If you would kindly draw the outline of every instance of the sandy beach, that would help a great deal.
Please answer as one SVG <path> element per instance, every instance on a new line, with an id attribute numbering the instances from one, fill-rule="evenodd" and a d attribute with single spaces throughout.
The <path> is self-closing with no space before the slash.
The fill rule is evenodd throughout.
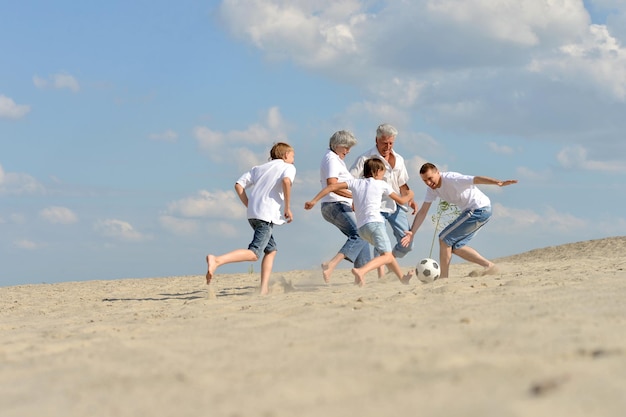
<path id="1" fill-rule="evenodd" d="M 501 270 L 493 276 L 469 277 L 475 266 L 453 263 L 450 279 L 424 284 L 415 279 L 405 286 L 392 276 L 379 280 L 370 273 L 366 287 L 354 287 L 349 269 L 337 269 L 329 286 L 323 283 L 321 271 L 274 272 L 269 297 L 257 296 L 259 274 L 217 274 L 210 286 L 206 286 L 201 258 L 197 276 L 77 282 L 0 287 L 0 414 L 4 417 L 61 416 L 264 416 L 363 416 L 581 416 L 625 416 L 626 408 L 626 237 L 615 237 L 544 248 L 496 260 Z"/>

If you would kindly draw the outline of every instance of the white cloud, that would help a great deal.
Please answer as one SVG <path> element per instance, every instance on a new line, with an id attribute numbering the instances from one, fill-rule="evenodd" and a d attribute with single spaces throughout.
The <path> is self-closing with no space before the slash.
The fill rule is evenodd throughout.
<path id="1" fill-rule="evenodd" d="M 510 147 L 505 145 L 500 145 L 494 142 L 488 142 L 487 144 L 490 150 L 495 153 L 499 154 L 510 155 L 514 153 L 514 149 Z"/>
<path id="2" fill-rule="evenodd" d="M 44 187 L 33 177 L 29 175 L 21 173 L 6 172 L 0 164 L 0 195 L 5 194 L 31 194 L 44 192 Z"/>
<path id="3" fill-rule="evenodd" d="M 51 223 L 56 224 L 69 224 L 76 223 L 78 219 L 77 215 L 71 210 L 65 207 L 53 206 L 52 207 L 48 207 L 40 211 L 39 216 L 43 219 Z"/>
<path id="4" fill-rule="evenodd" d="M 38 88 L 70 89 L 73 92 L 78 92 L 80 88 L 79 82 L 72 75 L 65 73 L 59 73 L 50 75 L 47 80 L 36 75 L 33 78 L 33 84 Z"/>
<path id="5" fill-rule="evenodd" d="M 245 208 L 234 191 L 221 191 L 211 192 L 204 190 L 200 190 L 196 195 L 183 199 L 172 202 L 168 204 L 167 215 L 176 216 L 180 216 L 186 218 L 224 218 L 229 219 L 245 217 Z"/>
<path id="6" fill-rule="evenodd" d="M 143 240 L 147 237 L 135 230 L 131 224 L 122 220 L 112 219 L 106 219 L 104 220 L 98 220 L 94 225 L 94 230 L 103 236 L 126 241 L 139 241 Z"/>
<path id="7" fill-rule="evenodd" d="M 532 210 L 521 209 L 506 207 L 498 203 L 494 203 L 494 215 L 499 219 L 507 219 L 504 223 L 506 232 L 517 233 L 524 230 L 535 229 L 544 232 L 557 232 L 561 233 L 565 232 L 569 233 L 584 229 L 587 225 L 586 221 L 568 213 L 559 212 L 548 206 L 542 214 Z"/>
<path id="8" fill-rule="evenodd" d="M 42 245 L 40 245 L 33 241 L 26 239 L 22 239 L 13 242 L 13 245 L 15 248 L 27 250 L 33 250 L 37 249 Z"/>
<path id="9" fill-rule="evenodd" d="M 199 229 L 198 222 L 194 220 L 190 219 L 183 219 L 168 215 L 163 215 L 159 217 L 159 221 L 162 227 L 166 230 L 172 233 L 177 235 L 186 236 L 191 235 L 197 233 Z"/>
<path id="10" fill-rule="evenodd" d="M 14 100 L 4 95 L 0 95 L 0 118 L 13 119 L 18 119 L 23 117 L 31 111 L 31 107 L 27 105 L 19 105 L 14 102 Z"/>
<path id="11" fill-rule="evenodd" d="M 345 83 L 351 83 L 369 96 L 348 108 L 347 115 L 374 114 L 377 120 L 386 120 L 398 125 L 409 124 L 416 112 L 427 122 L 467 133 L 502 134 L 555 141 L 567 140 L 584 144 L 597 132 L 599 123 L 604 128 L 602 143 L 618 143 L 626 126 L 623 115 L 626 110 L 626 51 L 612 27 L 592 24 L 584 2 L 573 0 L 521 2 L 517 0 L 489 1 L 485 0 L 343 1 L 318 1 L 255 0 L 243 3 L 236 0 L 224 0 L 220 7 L 220 18 L 234 35 L 253 44 L 267 57 L 288 60 L 308 70 Z M 626 16 L 626 6 L 618 2 L 603 4 L 612 7 L 609 17 Z M 221 134 L 219 141 L 226 140 L 227 134 Z M 626 143 L 616 146 L 623 150 Z"/>
<path id="12" fill-rule="evenodd" d="M 267 162 L 271 145 L 279 141 L 289 141 L 287 138 L 288 124 L 284 121 L 278 107 L 272 107 L 266 111 L 263 122 L 252 124 L 246 129 L 223 132 L 215 131 L 203 126 L 194 127 L 193 133 L 199 148 L 207 154 L 212 161 L 222 163 L 236 164 L 239 171 L 244 172 L 257 165 Z M 229 158 L 225 160 L 225 153 L 229 153 Z M 236 146 L 240 144 L 246 146 Z"/>
<path id="13" fill-rule="evenodd" d="M 565 168 L 591 171 L 614 172 L 626 172 L 626 161 L 622 160 L 606 161 L 589 160 L 587 148 L 577 145 L 564 147 L 557 155 L 556 157 L 561 166 Z"/>
<path id="14" fill-rule="evenodd" d="M 148 136 L 151 140 L 167 142 L 176 142 L 178 138 L 178 134 L 174 131 L 170 129 L 166 130 L 166 131 L 158 133 L 153 133 Z"/>

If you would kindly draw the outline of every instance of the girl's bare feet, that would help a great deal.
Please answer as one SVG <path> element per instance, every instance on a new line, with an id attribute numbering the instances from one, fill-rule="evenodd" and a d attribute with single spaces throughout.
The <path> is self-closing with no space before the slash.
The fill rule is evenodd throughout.
<path id="1" fill-rule="evenodd" d="M 330 283 L 330 278 L 333 271 L 333 269 L 331 269 L 329 263 L 325 263 L 327 262 L 321 264 L 323 274 L 323 278 L 326 284 Z"/>
<path id="2" fill-rule="evenodd" d="M 402 278 L 400 278 L 401 283 L 407 285 L 409 284 L 410 280 L 413 276 L 413 270 L 411 270 L 405 274 Z"/>

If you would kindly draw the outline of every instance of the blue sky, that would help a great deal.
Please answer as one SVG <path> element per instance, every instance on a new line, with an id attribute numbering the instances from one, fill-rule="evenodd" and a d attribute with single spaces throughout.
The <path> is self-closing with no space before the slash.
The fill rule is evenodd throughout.
<path id="1" fill-rule="evenodd" d="M 274 270 L 310 269 L 334 255 L 343 242 L 342 234 L 322 219 L 317 208 L 306 213 L 302 205 L 319 190 L 319 161 L 334 130 L 351 129 L 360 141 L 345 160 L 349 163 L 374 144 L 375 126 L 386 121 L 399 129 L 395 149 L 405 157 L 418 203 L 426 192 L 417 172 L 425 160 L 458 172 L 519 180 L 519 184 L 502 189 L 483 187 L 494 203 L 494 217 L 472 244 L 489 259 L 562 243 L 626 234 L 625 206 L 626 183 L 626 3 L 616 0 L 506 1 L 454 0 L 427 1 L 291 0 L 49 2 L 0 0 L 0 285 L 102 279 L 204 275 L 204 255 L 247 246 L 252 234 L 232 186 L 241 173 L 265 160 L 273 142 L 286 139 L 295 147 L 297 174 L 294 190 L 294 223 L 276 228 L 279 251 Z M 415 251 L 399 263 L 408 267 L 429 254 L 434 226 L 428 220 L 417 234 Z M 248 272 L 248 263 L 223 267 L 220 272 Z"/>

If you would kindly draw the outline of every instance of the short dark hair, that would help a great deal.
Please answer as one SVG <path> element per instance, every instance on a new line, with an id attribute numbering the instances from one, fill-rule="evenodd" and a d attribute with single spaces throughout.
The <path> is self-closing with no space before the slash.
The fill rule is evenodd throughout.
<path id="1" fill-rule="evenodd" d="M 427 162 L 429 163 L 424 163 L 421 167 L 419 172 L 420 174 L 424 174 L 431 170 L 437 170 L 437 168 L 434 164 Z"/>
<path id="2" fill-rule="evenodd" d="M 378 171 L 386 169 L 385 165 L 378 157 L 374 157 L 365 161 L 363 169 L 363 174 L 364 178 L 369 178 L 374 176 Z"/>

